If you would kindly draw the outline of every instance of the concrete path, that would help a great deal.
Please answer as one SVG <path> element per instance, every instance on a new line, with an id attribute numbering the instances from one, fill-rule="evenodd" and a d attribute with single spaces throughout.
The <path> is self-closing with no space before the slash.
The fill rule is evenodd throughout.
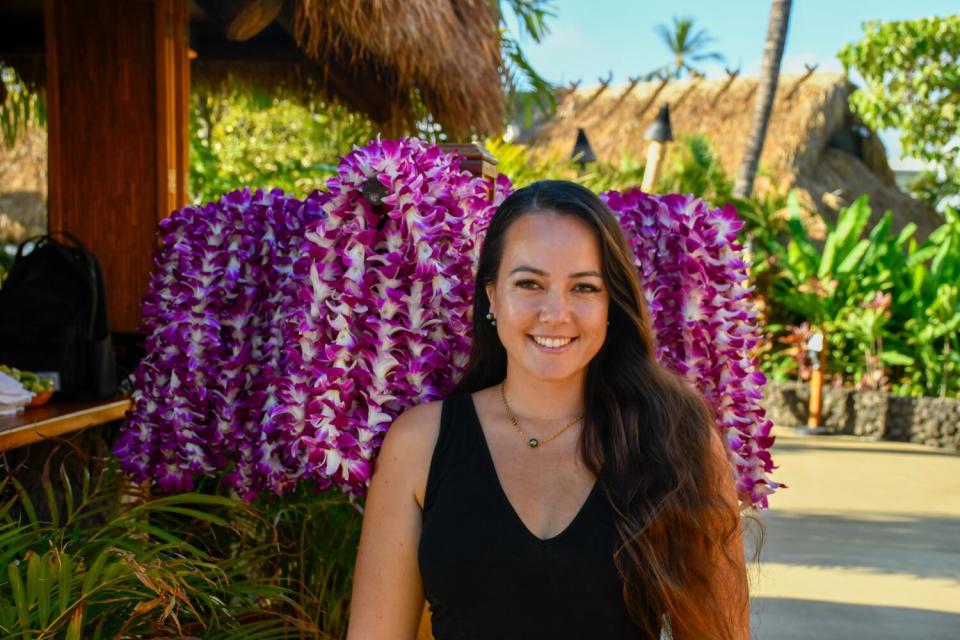
<path id="1" fill-rule="evenodd" d="M 747 549 L 751 582 L 753 638 L 761 640 L 853 639 L 886 640 L 960 640 L 960 455 L 909 444 L 868 441 L 846 436 L 799 436 L 791 429 L 775 429 L 774 461 L 780 467 L 773 477 L 790 486 L 771 497 L 771 509 L 758 514 L 766 530 L 759 564 L 749 561 L 753 549 L 748 539 Z"/>

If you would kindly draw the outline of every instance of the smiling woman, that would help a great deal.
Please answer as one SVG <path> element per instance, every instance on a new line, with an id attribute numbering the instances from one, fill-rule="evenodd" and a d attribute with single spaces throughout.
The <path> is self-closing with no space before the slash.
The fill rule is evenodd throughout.
<path id="1" fill-rule="evenodd" d="M 748 638 L 748 600 L 737 499 L 721 441 L 702 396 L 655 360 L 652 331 L 632 255 L 614 215 L 593 192 L 570 182 L 542 181 L 514 193 L 501 204 L 490 223 L 478 263 L 473 313 L 474 339 L 466 373 L 451 398 L 410 408 L 392 424 L 377 460 L 368 495 L 355 576 L 349 638 L 415 638 L 424 597 L 429 604 L 434 638 L 658 638 L 667 627 L 675 640 Z"/>
<path id="2" fill-rule="evenodd" d="M 519 383 L 519 376 L 536 380 L 536 385 L 563 384 L 582 385 L 587 365 L 600 349 L 606 337 L 609 297 L 601 274 L 599 245 L 589 225 L 576 218 L 548 211 L 519 218 L 507 231 L 504 251 L 497 280 L 486 284 L 486 291 L 500 340 L 509 353 L 515 354 L 513 384 Z M 545 402 L 550 400 L 551 393 L 539 394 Z M 569 399 L 572 406 L 581 401 L 574 396 Z M 533 412 L 538 412 L 536 407 L 528 407 Z M 531 389 L 525 381 L 523 388 Z"/>

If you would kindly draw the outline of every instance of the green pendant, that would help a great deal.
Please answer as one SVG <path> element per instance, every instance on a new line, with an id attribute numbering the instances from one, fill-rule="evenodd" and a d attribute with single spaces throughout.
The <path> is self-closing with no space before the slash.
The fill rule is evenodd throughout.
<path id="1" fill-rule="evenodd" d="M 540 442 L 537 438 L 531 438 L 528 442 L 528 443 L 531 448 L 535 448 L 539 446 Z"/>

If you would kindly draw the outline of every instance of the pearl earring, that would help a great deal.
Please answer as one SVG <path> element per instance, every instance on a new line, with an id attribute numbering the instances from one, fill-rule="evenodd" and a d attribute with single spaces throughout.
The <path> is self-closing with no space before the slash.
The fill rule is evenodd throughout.
<path id="1" fill-rule="evenodd" d="M 496 326 L 496 321 L 492 313 L 488 311 L 486 315 L 486 319 L 489 321 L 492 326 Z"/>

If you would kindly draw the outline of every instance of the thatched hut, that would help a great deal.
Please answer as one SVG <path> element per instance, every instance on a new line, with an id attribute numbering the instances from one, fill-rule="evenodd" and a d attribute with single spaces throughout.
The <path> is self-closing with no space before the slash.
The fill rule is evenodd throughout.
<path id="1" fill-rule="evenodd" d="M 943 221 L 933 208 L 908 196 L 897 188 L 881 141 L 849 110 L 848 97 L 853 87 L 841 73 L 816 73 L 802 76 L 781 76 L 760 165 L 766 177 L 758 182 L 757 189 L 774 189 L 780 192 L 796 189 L 805 207 L 818 209 L 834 221 L 838 209 L 851 203 L 858 196 L 868 193 L 875 221 L 888 209 L 892 211 L 896 229 L 911 221 L 917 224 L 919 238 L 924 238 Z M 598 159 L 617 163 L 625 157 L 645 158 L 647 142 L 642 136 L 658 112 L 659 105 L 668 103 L 675 138 L 697 133 L 709 139 L 728 176 L 736 173 L 745 148 L 758 78 L 713 79 L 641 82 L 625 89 L 581 88 L 561 94 L 554 117 L 525 133 L 519 139 L 539 151 L 569 155 L 580 127 L 584 128 Z"/>
<path id="2" fill-rule="evenodd" d="M 453 140 L 500 130 L 504 103 L 497 9 L 486 0 L 323 0 L 91 0 L 87 2 L 60 2 L 53 0 L 0 0 L 0 60 L 13 66 L 26 81 L 46 91 L 48 147 L 48 227 L 74 232 L 99 257 L 105 277 L 111 326 L 122 333 L 135 331 L 139 323 L 139 301 L 147 286 L 156 222 L 185 203 L 188 172 L 188 105 L 191 83 L 243 82 L 266 89 L 285 87 L 304 97 L 336 101 L 369 116 L 386 136 L 400 134 L 424 119 L 439 123 Z"/>

